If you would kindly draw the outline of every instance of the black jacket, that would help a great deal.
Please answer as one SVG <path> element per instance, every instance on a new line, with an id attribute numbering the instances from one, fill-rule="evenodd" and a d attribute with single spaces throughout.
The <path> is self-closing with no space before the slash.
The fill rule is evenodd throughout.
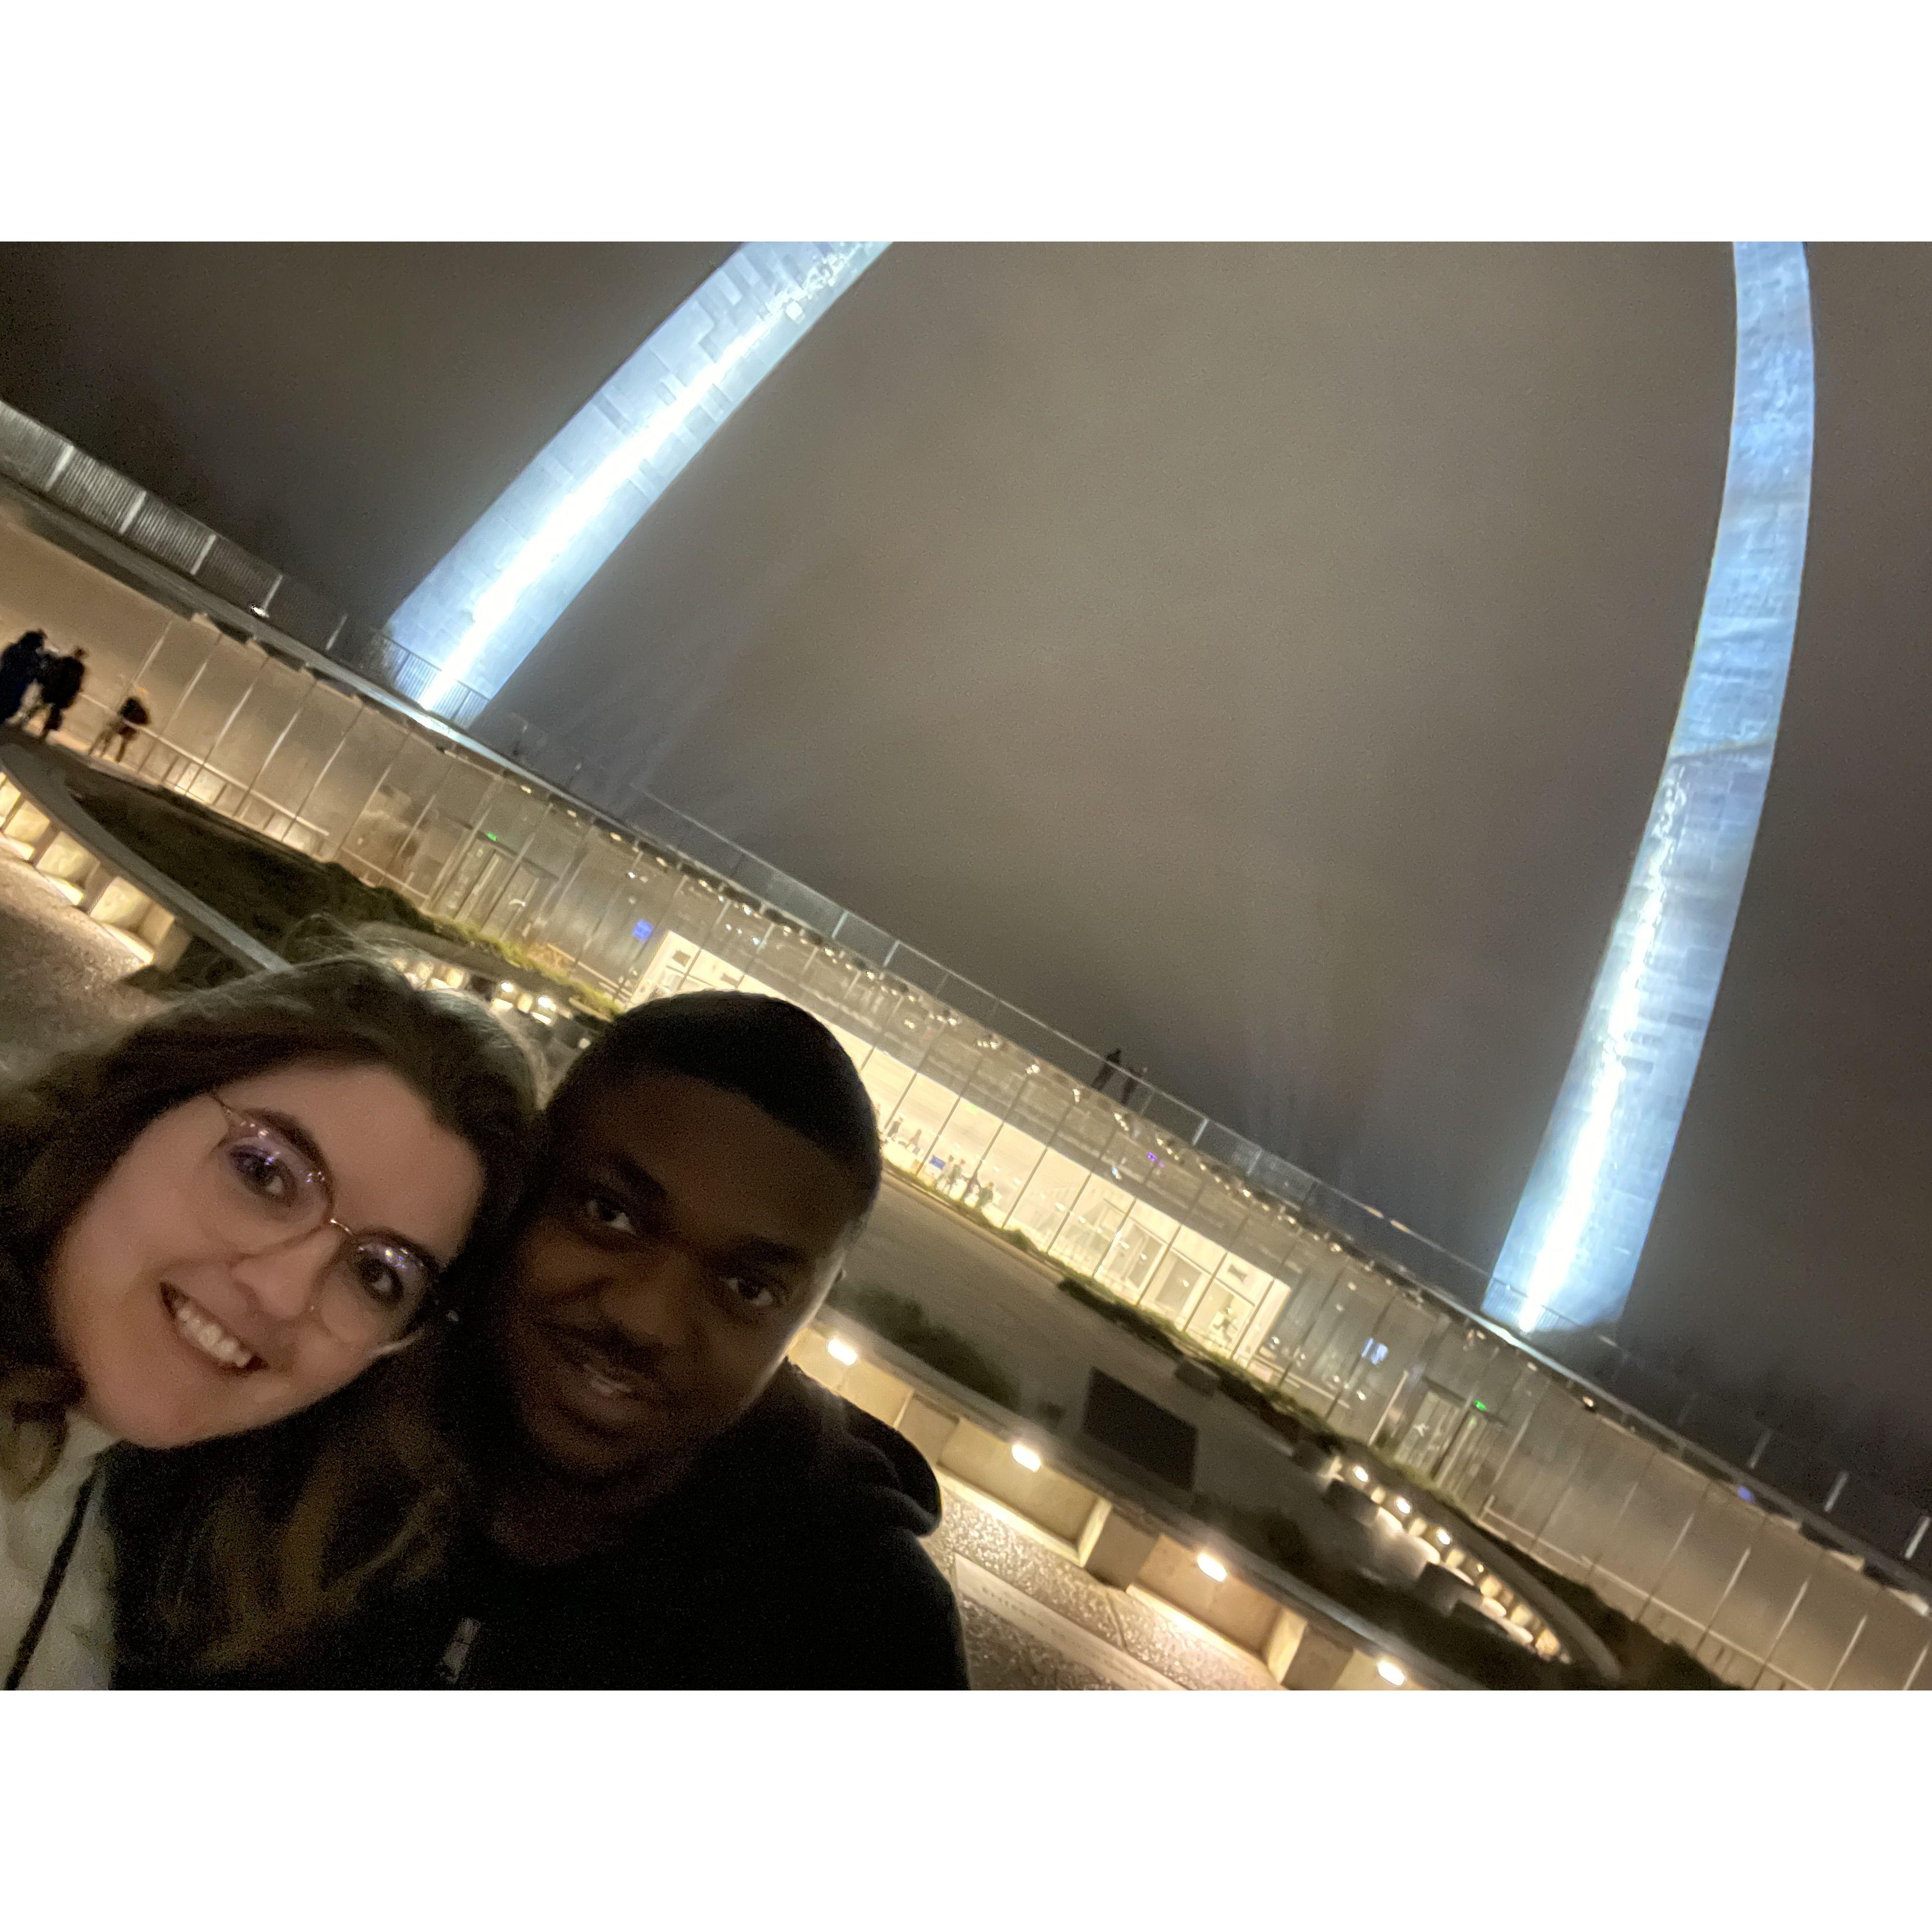
<path id="1" fill-rule="evenodd" d="M 964 1688 L 967 1682 L 958 1612 L 950 1589 L 919 1543 L 939 1522 L 940 1496 L 932 1469 L 904 1438 L 785 1365 L 752 1412 L 712 1448 L 686 1484 L 639 1521 L 627 1544 L 614 1552 L 542 1568 L 512 1562 L 475 1533 L 436 1581 L 376 1606 L 300 1667 L 250 1682 L 264 1688 Z"/>
<path id="2" fill-rule="evenodd" d="M 82 661 L 73 656 L 61 656 L 45 664 L 39 676 L 39 694 L 42 700 L 52 707 L 58 709 L 70 706 L 80 693 L 85 680 L 86 666 Z"/>

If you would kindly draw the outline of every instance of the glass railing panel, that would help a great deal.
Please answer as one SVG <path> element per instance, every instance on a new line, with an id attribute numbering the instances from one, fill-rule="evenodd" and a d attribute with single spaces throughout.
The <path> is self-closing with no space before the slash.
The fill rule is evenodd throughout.
<path id="1" fill-rule="evenodd" d="M 1709 1636 L 1739 1654 L 1764 1664 L 1796 1613 L 1825 1552 L 1792 1526 L 1773 1518 L 1760 1517 L 1759 1530 L 1726 1598 L 1710 1623 Z"/>
<path id="2" fill-rule="evenodd" d="M 1932 1647 L 1932 1619 L 1889 1592 L 1874 1594 L 1869 1603 L 1864 1627 L 1838 1671 L 1832 1688 L 1838 1690 L 1901 1689 L 1909 1685 Z"/>
<path id="3" fill-rule="evenodd" d="M 1569 1574 L 1586 1577 L 1607 1546 L 1646 1463 L 1648 1448 L 1606 1418 L 1596 1415 L 1574 1476 L 1558 1498 L 1540 1530 L 1542 1544 L 1552 1564 Z"/>
<path id="4" fill-rule="evenodd" d="M 308 700 L 280 746 L 272 752 L 256 782 L 254 792 L 242 809 L 242 820 L 274 838 L 311 853 L 321 840 L 321 830 L 306 812 L 312 790 L 354 727 L 362 709 L 357 700 L 316 681 L 311 684 Z"/>
<path id="5" fill-rule="evenodd" d="M 189 794 L 215 811 L 234 818 L 251 793 L 270 756 L 294 728 L 313 688 L 311 680 L 292 668 L 263 662 L 247 682 L 238 708 L 231 712 L 210 745 L 202 771 L 188 782 Z"/>

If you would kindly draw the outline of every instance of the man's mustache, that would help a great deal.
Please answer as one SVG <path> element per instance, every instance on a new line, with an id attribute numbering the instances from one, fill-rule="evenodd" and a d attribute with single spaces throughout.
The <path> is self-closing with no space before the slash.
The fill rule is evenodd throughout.
<path id="1" fill-rule="evenodd" d="M 544 1320 L 539 1325 L 566 1346 L 594 1358 L 628 1379 L 646 1381 L 656 1387 L 667 1352 L 660 1344 L 642 1343 L 602 1322 L 587 1323 L 554 1318 Z"/>

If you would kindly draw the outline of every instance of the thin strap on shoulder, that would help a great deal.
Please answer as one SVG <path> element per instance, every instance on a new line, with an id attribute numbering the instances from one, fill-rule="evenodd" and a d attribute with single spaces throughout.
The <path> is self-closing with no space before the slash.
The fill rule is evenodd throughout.
<path id="1" fill-rule="evenodd" d="M 98 1473 L 92 1472 L 80 1488 L 70 1520 L 45 1580 L 36 1610 L 22 1638 L 4 1687 L 9 1692 L 20 1688 L 53 1608 L 81 1534 Z"/>

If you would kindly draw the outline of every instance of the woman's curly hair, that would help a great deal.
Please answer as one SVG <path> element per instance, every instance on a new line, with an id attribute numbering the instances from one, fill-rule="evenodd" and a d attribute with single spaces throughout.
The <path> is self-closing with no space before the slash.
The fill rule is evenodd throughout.
<path id="1" fill-rule="evenodd" d="M 250 977 L 188 996 L 113 1040 L 66 1053 L 0 1094 L 0 1487 L 17 1496 L 43 1481 L 60 1456 L 67 1414 L 85 1390 L 56 1340 L 45 1289 L 53 1250 L 82 1208 L 141 1132 L 173 1107 L 225 1084 L 300 1060 L 387 1067 L 422 1096 L 439 1124 L 471 1146 L 484 1172 L 482 1199 L 464 1250 L 446 1276 L 440 1301 L 454 1308 L 496 1249 L 524 1192 L 539 1132 L 536 1081 L 527 1054 L 478 1002 L 451 992 L 417 989 L 391 967 L 361 957 L 336 957 Z M 164 1454 L 116 1450 L 109 1459 L 108 1510 L 119 1571 L 122 1636 L 209 1664 L 265 1655 L 296 1629 L 352 1604 L 373 1576 L 431 1561 L 458 1479 L 427 1402 L 442 1344 L 434 1333 L 316 1407 L 262 1431 Z"/>

